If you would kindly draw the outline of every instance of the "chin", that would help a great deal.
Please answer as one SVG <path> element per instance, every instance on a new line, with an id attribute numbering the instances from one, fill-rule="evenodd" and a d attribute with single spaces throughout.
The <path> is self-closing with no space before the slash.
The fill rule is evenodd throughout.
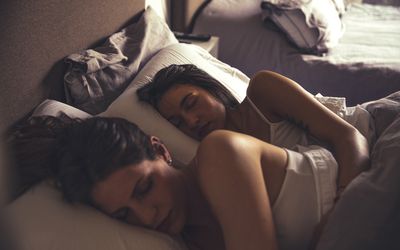
<path id="1" fill-rule="evenodd" d="M 182 214 L 179 214 L 178 218 L 176 218 L 174 222 L 169 229 L 167 233 L 171 235 L 177 235 L 181 234 L 185 225 L 186 220 L 186 216 Z"/>
<path id="2" fill-rule="evenodd" d="M 182 233 L 184 226 L 185 223 L 182 221 L 176 221 L 176 223 L 174 223 L 174 224 L 171 228 L 169 234 L 174 235 L 178 235 Z"/>

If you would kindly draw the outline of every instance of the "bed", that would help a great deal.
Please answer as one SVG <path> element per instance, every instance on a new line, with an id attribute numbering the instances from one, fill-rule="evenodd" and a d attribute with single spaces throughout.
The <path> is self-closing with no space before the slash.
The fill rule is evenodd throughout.
<path id="1" fill-rule="evenodd" d="M 173 63 L 192 63 L 203 69 L 222 82 L 239 101 L 243 100 L 249 79 L 247 75 L 235 67 L 212 56 L 206 51 L 192 44 L 182 44 L 177 41 L 163 18 L 152 8 L 146 8 L 146 1 L 105 0 L 99 1 L 68 1 L 44 0 L 40 1 L 27 0 L 2 2 L 0 8 L 3 37 L 0 56 L 3 67 L 1 78 L 1 135 L 3 136 L 9 128 L 30 116 L 41 115 L 58 115 L 63 112 L 73 117 L 87 118 L 94 115 L 125 118 L 136 123 L 148 133 L 160 136 L 173 153 L 174 160 L 182 166 L 192 159 L 198 143 L 184 135 L 166 121 L 148 105 L 139 102 L 135 93 L 136 89 L 149 81 L 159 69 Z M 158 250 L 187 249 L 181 239 L 118 222 L 87 206 L 65 203 L 51 182 L 44 181 L 19 197 L 13 197 L 13 183 L 12 159 L 2 165 L 2 178 L 11 184 L 9 190 L 3 185 L 0 191 L 7 201 L 0 214 L 0 233 L 3 227 L 7 240 L 12 240 L 16 249 L 153 249 Z M 364 218 L 373 215 L 375 219 L 366 232 L 377 232 L 377 228 L 388 234 L 369 235 L 343 241 L 354 243 L 340 249 L 372 249 L 383 239 L 388 239 L 384 249 L 390 249 L 392 243 L 399 247 L 397 236 L 399 221 L 399 174 L 395 157 L 400 147 L 399 142 L 391 140 L 399 136 L 400 119 L 392 123 L 398 115 L 398 104 L 400 97 L 397 95 L 380 103 L 372 103 L 371 110 L 382 124 L 381 139 L 377 141 L 379 160 L 375 169 L 360 177 L 354 188 L 345 195 L 333 222 L 328 224 L 320 249 L 337 249 L 345 235 L 338 235 L 338 230 L 344 233 L 343 226 L 357 231 Z M 346 203 L 355 209 L 360 203 L 370 207 L 363 216 L 349 219 L 356 211 L 347 209 Z M 379 111 L 392 107 L 389 119 L 383 116 L 389 113 Z M 378 200 L 370 199 L 363 201 L 366 195 L 371 197 L 384 197 Z M 380 164 L 387 166 L 385 171 L 380 171 Z M 385 195 L 381 196 L 379 188 L 383 188 Z M 374 214 L 384 211 L 380 217 Z M 354 227 L 340 223 L 345 221 Z M 0 235 L 0 244 L 5 234 Z"/>
<path id="2" fill-rule="evenodd" d="M 279 72 L 290 77 L 298 82 L 309 91 L 315 94 L 319 92 L 325 95 L 346 97 L 348 104 L 352 105 L 379 98 L 400 89 L 400 27 L 400 11 L 398 1 L 371 1 L 367 4 L 360 1 L 347 5 L 341 19 L 344 26 L 344 31 L 337 44 L 322 56 L 303 52 L 289 42 L 282 29 L 267 24 L 262 21 L 261 1 L 244 0 L 245 1 L 219 0 L 210 2 L 199 10 L 190 27 L 194 33 L 206 33 L 220 37 L 219 59 L 241 70 L 250 77 L 260 70 L 267 69 Z M 387 5 L 372 5 L 371 2 L 380 3 L 386 3 Z"/>
<path id="3" fill-rule="evenodd" d="M 64 61 L 65 57 L 76 52 L 103 44 L 107 37 L 138 20 L 139 16 L 144 10 L 149 1 L 104 0 L 88 1 L 26 0 L 22 1 L 0 1 L 1 43 L 0 54 L 2 69 L 0 89 L 1 95 L 0 101 L 1 159 L 0 178 L 1 176 L 0 249 L 146 249 L 185 249 L 180 242 L 170 237 L 147 230 L 130 227 L 121 223 L 116 223 L 105 216 L 89 208 L 75 205 L 67 206 L 57 191 L 46 183 L 36 187 L 19 199 L 11 203 L 15 180 L 12 169 L 12 160 L 7 157 L 7 150 L 3 150 L 4 135 L 11 126 L 31 115 L 34 108 L 48 99 L 57 100 L 61 104 L 66 101 L 63 80 L 64 74 L 68 66 Z M 87 114 L 68 106 L 57 106 L 56 114 L 60 110 L 68 112 L 77 111 L 77 116 Z M 137 67 L 143 67 L 140 63 Z"/>

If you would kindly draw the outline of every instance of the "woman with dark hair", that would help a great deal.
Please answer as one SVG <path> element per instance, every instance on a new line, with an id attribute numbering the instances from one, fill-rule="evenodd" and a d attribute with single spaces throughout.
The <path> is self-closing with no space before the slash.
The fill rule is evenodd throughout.
<path id="1" fill-rule="evenodd" d="M 286 168 L 292 164 L 287 161 L 287 153 L 282 149 L 243 134 L 220 130 L 209 134 L 201 143 L 196 156 L 192 163 L 181 171 L 172 166 L 171 156 L 168 150 L 158 138 L 145 134 L 135 125 L 123 119 L 96 117 L 83 120 L 49 117 L 33 117 L 13 131 L 10 142 L 22 191 L 45 179 L 52 179 L 67 201 L 72 202 L 81 202 L 94 206 L 108 215 L 131 224 L 137 225 L 174 235 L 181 234 L 190 249 L 277 249 L 277 241 L 274 222 L 271 211 L 283 184 Z M 292 235 L 283 239 L 297 249 L 306 248 L 309 243 L 312 233 L 309 223 L 315 223 L 314 217 L 307 217 L 316 213 L 316 206 L 309 206 L 307 210 L 294 212 L 301 219 L 305 217 L 303 230 L 288 230 Z M 309 185 L 301 197 L 313 200 L 315 189 Z M 285 227 L 290 229 L 290 221 Z M 298 229 L 300 225 L 292 224 Z"/>
<path id="2" fill-rule="evenodd" d="M 247 134 L 274 145 L 298 151 L 298 146 L 319 145 L 330 150 L 335 157 L 334 164 L 339 166 L 338 187 L 341 192 L 352 179 L 368 167 L 369 155 L 369 148 L 367 140 L 357 129 L 323 105 L 297 83 L 279 74 L 268 71 L 262 71 L 256 74 L 250 81 L 246 97 L 241 104 L 232 100 L 235 99 L 223 85 L 204 71 L 193 65 L 171 65 L 160 70 L 155 76 L 151 82 L 145 85 L 137 91 L 139 99 L 149 103 L 169 121 L 186 134 L 199 141 L 212 131 L 219 129 L 225 129 Z M 364 110 L 354 114 L 366 117 L 370 115 Z"/>
<path id="3" fill-rule="evenodd" d="M 282 185 L 286 162 L 286 154 L 283 150 L 248 136 L 227 131 L 217 131 L 211 134 L 201 143 L 196 157 L 190 165 L 181 170 L 175 169 L 168 150 L 158 138 L 146 134 L 135 125 L 123 119 L 95 117 L 83 120 L 49 117 L 34 117 L 16 129 L 12 135 L 10 142 L 22 190 L 26 190 L 33 185 L 45 179 L 53 179 L 56 187 L 61 190 L 66 200 L 70 202 L 82 202 L 93 206 L 116 219 L 173 235 L 181 234 L 190 249 L 277 249 L 277 242 L 271 209 Z M 298 243 L 307 244 L 310 239 L 297 237 Z M 306 235 L 310 238 L 311 230 Z"/>

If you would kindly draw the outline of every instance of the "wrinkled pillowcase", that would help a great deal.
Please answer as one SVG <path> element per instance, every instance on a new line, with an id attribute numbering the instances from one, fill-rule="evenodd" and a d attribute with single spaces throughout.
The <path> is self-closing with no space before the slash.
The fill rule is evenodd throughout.
<path id="1" fill-rule="evenodd" d="M 63 200 L 61 194 L 53 185 L 51 181 L 44 181 L 29 190 L 4 208 L 4 214 L 12 226 L 12 231 L 19 241 L 21 249 L 29 249 L 33 250 L 52 249 L 56 246 L 61 250 L 78 249 L 92 249 L 101 250 L 112 249 L 116 250 L 133 249 L 176 250 L 187 250 L 184 243 L 180 238 L 176 239 L 162 233 L 126 224 L 107 217 L 99 211 L 91 207 L 79 204 L 70 204 Z M 37 106 L 33 112 L 32 116 L 48 115 L 57 117 L 64 113 L 70 117 L 83 119 L 92 117 L 90 114 L 59 101 L 47 99 Z"/>
<path id="2" fill-rule="evenodd" d="M 96 48 L 83 51 L 69 55 L 65 60 L 68 66 L 68 69 L 64 77 L 64 83 L 67 100 L 67 103 L 82 110 L 91 114 L 97 114 L 105 110 L 108 106 L 126 87 L 130 83 L 137 73 L 149 59 L 161 49 L 167 46 L 178 42 L 166 23 L 151 7 L 148 7 L 137 22 L 130 25 L 109 37 L 104 44 Z"/>
<path id="3" fill-rule="evenodd" d="M 30 189 L 25 193 L 4 208 L 3 212 L 11 226 L 12 232 L 18 241 L 18 249 L 28 249 L 32 250 L 55 249 L 62 250 L 81 249 L 106 250 L 110 249 L 117 250 L 134 249 L 145 250 L 149 249 L 156 250 L 184 250 L 188 249 L 180 239 L 174 239 L 165 234 L 135 226 L 129 225 L 106 216 L 99 211 L 91 207 L 79 204 L 70 204 L 64 201 L 60 192 L 57 191 L 50 182 L 44 181 Z"/>
<path id="4" fill-rule="evenodd" d="M 175 166 L 180 167 L 186 166 L 192 159 L 196 152 L 198 142 L 183 133 L 161 116 L 153 107 L 146 103 L 139 101 L 136 92 L 137 89 L 150 81 L 157 72 L 161 69 L 172 64 L 193 64 L 202 69 L 221 82 L 239 101 L 243 100 L 246 94 L 249 78 L 238 70 L 220 61 L 212 56 L 205 50 L 197 46 L 189 44 L 175 44 L 163 49 L 149 61 L 123 93 L 111 104 L 107 110 L 99 115 L 110 117 L 121 117 L 135 123 L 148 134 L 158 136 L 166 145 L 173 157 Z"/>
<path id="5" fill-rule="evenodd" d="M 321 55 L 336 45 L 343 34 L 344 30 L 344 26 L 340 17 L 345 11 L 343 0 L 312 0 L 308 1 L 276 0 L 264 0 L 261 5 L 262 10 L 262 21 L 267 22 L 270 20 L 287 36 L 289 40 L 303 52 Z"/>

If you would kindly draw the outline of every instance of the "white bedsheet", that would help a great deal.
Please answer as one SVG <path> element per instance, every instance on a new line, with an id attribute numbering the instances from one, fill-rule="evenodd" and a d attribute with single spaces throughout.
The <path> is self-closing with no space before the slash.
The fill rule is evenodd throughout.
<path id="1" fill-rule="evenodd" d="M 389 99 L 382 100 L 365 105 L 375 119 L 376 130 L 378 138 L 372 149 L 371 156 L 371 168 L 354 179 L 347 188 L 338 202 L 330 217 L 322 235 L 317 250 L 332 250 L 336 249 L 347 250 L 365 250 L 382 249 L 389 250 L 400 249 L 400 151 L 400 92 L 393 94 Z"/>
<path id="2" fill-rule="evenodd" d="M 197 33 L 209 33 L 220 37 L 219 59 L 241 70 L 250 77 L 260 70 L 269 69 L 285 75 L 295 80 L 313 94 L 320 93 L 326 96 L 337 96 L 346 97 L 347 103 L 352 106 L 364 102 L 381 98 L 393 92 L 400 90 L 400 41 L 400 7 L 386 6 L 377 6 L 365 4 L 351 5 L 343 17 L 346 30 L 338 46 L 333 49 L 324 57 L 301 54 L 295 47 L 291 45 L 283 34 L 277 30 L 264 25 L 261 20 L 261 14 L 260 1 L 248 0 L 220 0 L 211 2 L 203 11 L 197 20 L 194 30 Z"/>
<path id="3" fill-rule="evenodd" d="M 336 64 L 344 63 L 347 64 L 364 64 L 365 67 L 385 67 L 400 70 L 400 8 L 396 8 L 389 6 L 377 6 L 365 4 L 352 4 L 344 15 L 342 19 L 346 27 L 346 31 L 339 44 L 332 49 L 324 59 Z M 314 60 L 313 56 L 309 58 L 305 57 L 306 60 Z"/>

